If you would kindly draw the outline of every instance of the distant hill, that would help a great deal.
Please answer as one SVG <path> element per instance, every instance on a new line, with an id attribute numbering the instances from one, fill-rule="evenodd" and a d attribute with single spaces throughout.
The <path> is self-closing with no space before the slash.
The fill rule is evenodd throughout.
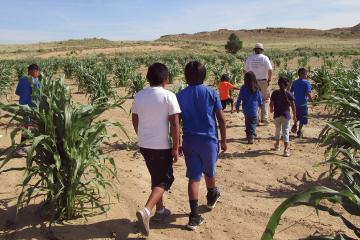
<path id="1" fill-rule="evenodd" d="M 313 37 L 322 38 L 326 37 L 333 38 L 347 38 L 351 37 L 356 38 L 360 38 L 360 24 L 356 25 L 356 26 L 348 28 L 339 28 L 327 30 L 308 29 L 296 28 L 270 28 L 260 29 L 244 30 L 246 29 L 238 30 L 234 30 L 222 29 L 215 31 L 201 32 L 193 34 L 180 34 L 160 36 L 160 40 L 188 40 L 211 41 L 225 41 L 231 33 L 234 33 L 244 40 L 251 40 L 255 38 L 273 40 L 287 38 L 315 38 Z"/>

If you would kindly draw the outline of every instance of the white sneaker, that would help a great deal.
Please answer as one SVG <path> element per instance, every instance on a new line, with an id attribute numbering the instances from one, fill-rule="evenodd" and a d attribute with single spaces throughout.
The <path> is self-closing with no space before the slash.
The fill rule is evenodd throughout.
<path id="1" fill-rule="evenodd" d="M 149 215 L 145 208 L 142 209 L 139 209 L 136 213 L 137 218 L 140 225 L 144 234 L 144 235 L 149 236 L 150 232 L 150 213 Z"/>
<path id="2" fill-rule="evenodd" d="M 279 144 L 275 144 L 274 147 L 273 151 L 274 150 L 275 151 L 279 151 L 280 149 L 280 145 Z"/>
<path id="3" fill-rule="evenodd" d="M 17 149 L 15 153 L 18 157 L 19 156 L 23 157 L 27 155 L 26 149 L 23 147 L 21 148 L 19 148 L 18 151 Z"/>
<path id="4" fill-rule="evenodd" d="M 285 150 L 284 151 L 284 156 L 286 157 L 290 157 L 291 153 L 290 155 L 290 151 L 291 150 L 287 149 Z"/>

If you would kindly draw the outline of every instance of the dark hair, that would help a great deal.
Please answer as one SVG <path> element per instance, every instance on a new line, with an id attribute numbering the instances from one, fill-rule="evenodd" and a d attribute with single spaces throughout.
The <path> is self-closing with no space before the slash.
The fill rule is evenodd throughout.
<path id="1" fill-rule="evenodd" d="M 206 77 L 206 70 L 205 66 L 201 63 L 197 61 L 190 61 L 185 67 L 185 76 L 186 82 L 190 85 L 195 85 L 202 84 L 204 81 Z"/>
<path id="2" fill-rule="evenodd" d="M 278 84 L 280 88 L 280 91 L 283 95 L 286 100 L 286 102 L 288 103 L 289 107 L 291 103 L 289 99 L 287 94 L 287 90 L 289 86 L 289 81 L 288 79 L 283 77 L 279 77 Z"/>
<path id="3" fill-rule="evenodd" d="M 304 68 L 299 68 L 297 74 L 298 72 L 298 76 L 301 76 L 303 75 L 308 71 Z"/>
<path id="4" fill-rule="evenodd" d="M 40 69 L 38 65 L 36 64 L 32 64 L 28 66 L 28 72 L 34 71 L 35 70 L 39 71 Z"/>
<path id="5" fill-rule="evenodd" d="M 223 81 L 229 81 L 230 79 L 229 75 L 228 74 L 224 74 L 222 75 L 220 80 Z"/>
<path id="6" fill-rule="evenodd" d="M 146 77 L 151 86 L 158 86 L 162 84 L 163 82 L 169 78 L 169 73 L 168 69 L 164 64 L 160 63 L 154 63 L 148 67 L 148 71 Z"/>
<path id="7" fill-rule="evenodd" d="M 247 87 L 252 94 L 256 93 L 259 89 L 260 89 L 257 81 L 256 78 L 255 74 L 253 72 L 249 71 L 250 72 L 246 72 L 244 76 L 244 86 Z"/>

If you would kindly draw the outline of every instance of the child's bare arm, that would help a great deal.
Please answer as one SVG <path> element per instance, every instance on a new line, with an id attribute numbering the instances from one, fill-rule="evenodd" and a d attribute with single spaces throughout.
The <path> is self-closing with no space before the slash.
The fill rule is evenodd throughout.
<path id="1" fill-rule="evenodd" d="M 313 101 L 313 97 L 312 97 L 311 93 L 312 92 L 308 93 L 308 97 L 309 101 Z"/>
<path id="2" fill-rule="evenodd" d="M 134 129 L 136 133 L 137 135 L 138 133 L 138 128 L 139 118 L 137 114 L 132 113 L 132 122 Z"/>
<path id="3" fill-rule="evenodd" d="M 220 144 L 221 142 L 221 148 L 224 153 L 227 149 L 226 138 L 226 123 L 224 115 L 222 110 L 220 108 L 217 112 L 216 110 L 216 116 L 219 126 L 221 138 Z"/>
<path id="4" fill-rule="evenodd" d="M 297 122 L 297 118 L 295 117 L 297 116 L 296 111 L 295 102 L 293 101 L 292 100 L 290 105 L 292 110 L 293 115 L 293 119 L 295 123 Z"/>
<path id="5" fill-rule="evenodd" d="M 270 103 L 270 112 L 273 113 L 274 111 L 274 103 L 272 100 Z"/>
<path id="6" fill-rule="evenodd" d="M 178 160 L 179 154 L 180 136 L 180 129 L 179 118 L 179 114 L 174 114 L 169 116 L 170 127 L 170 131 L 173 143 L 172 153 L 173 157 L 173 162 L 175 162 Z"/>

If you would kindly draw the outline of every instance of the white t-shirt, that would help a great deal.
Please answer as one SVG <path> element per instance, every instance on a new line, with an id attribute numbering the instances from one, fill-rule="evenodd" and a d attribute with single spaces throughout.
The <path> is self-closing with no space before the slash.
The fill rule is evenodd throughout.
<path id="1" fill-rule="evenodd" d="M 172 148 L 171 143 L 170 135 L 169 116 L 180 113 L 181 111 L 175 94 L 161 87 L 149 87 L 137 93 L 131 110 L 133 114 L 137 114 L 139 118 L 138 133 L 138 145 L 143 148 L 154 149 L 168 149 Z"/>
<path id="2" fill-rule="evenodd" d="M 270 61 L 268 57 L 262 54 L 255 54 L 249 57 L 248 57 L 245 63 L 244 70 L 247 72 L 252 71 L 255 75 L 257 80 L 262 79 L 268 79 L 268 71 L 273 69 Z"/>

